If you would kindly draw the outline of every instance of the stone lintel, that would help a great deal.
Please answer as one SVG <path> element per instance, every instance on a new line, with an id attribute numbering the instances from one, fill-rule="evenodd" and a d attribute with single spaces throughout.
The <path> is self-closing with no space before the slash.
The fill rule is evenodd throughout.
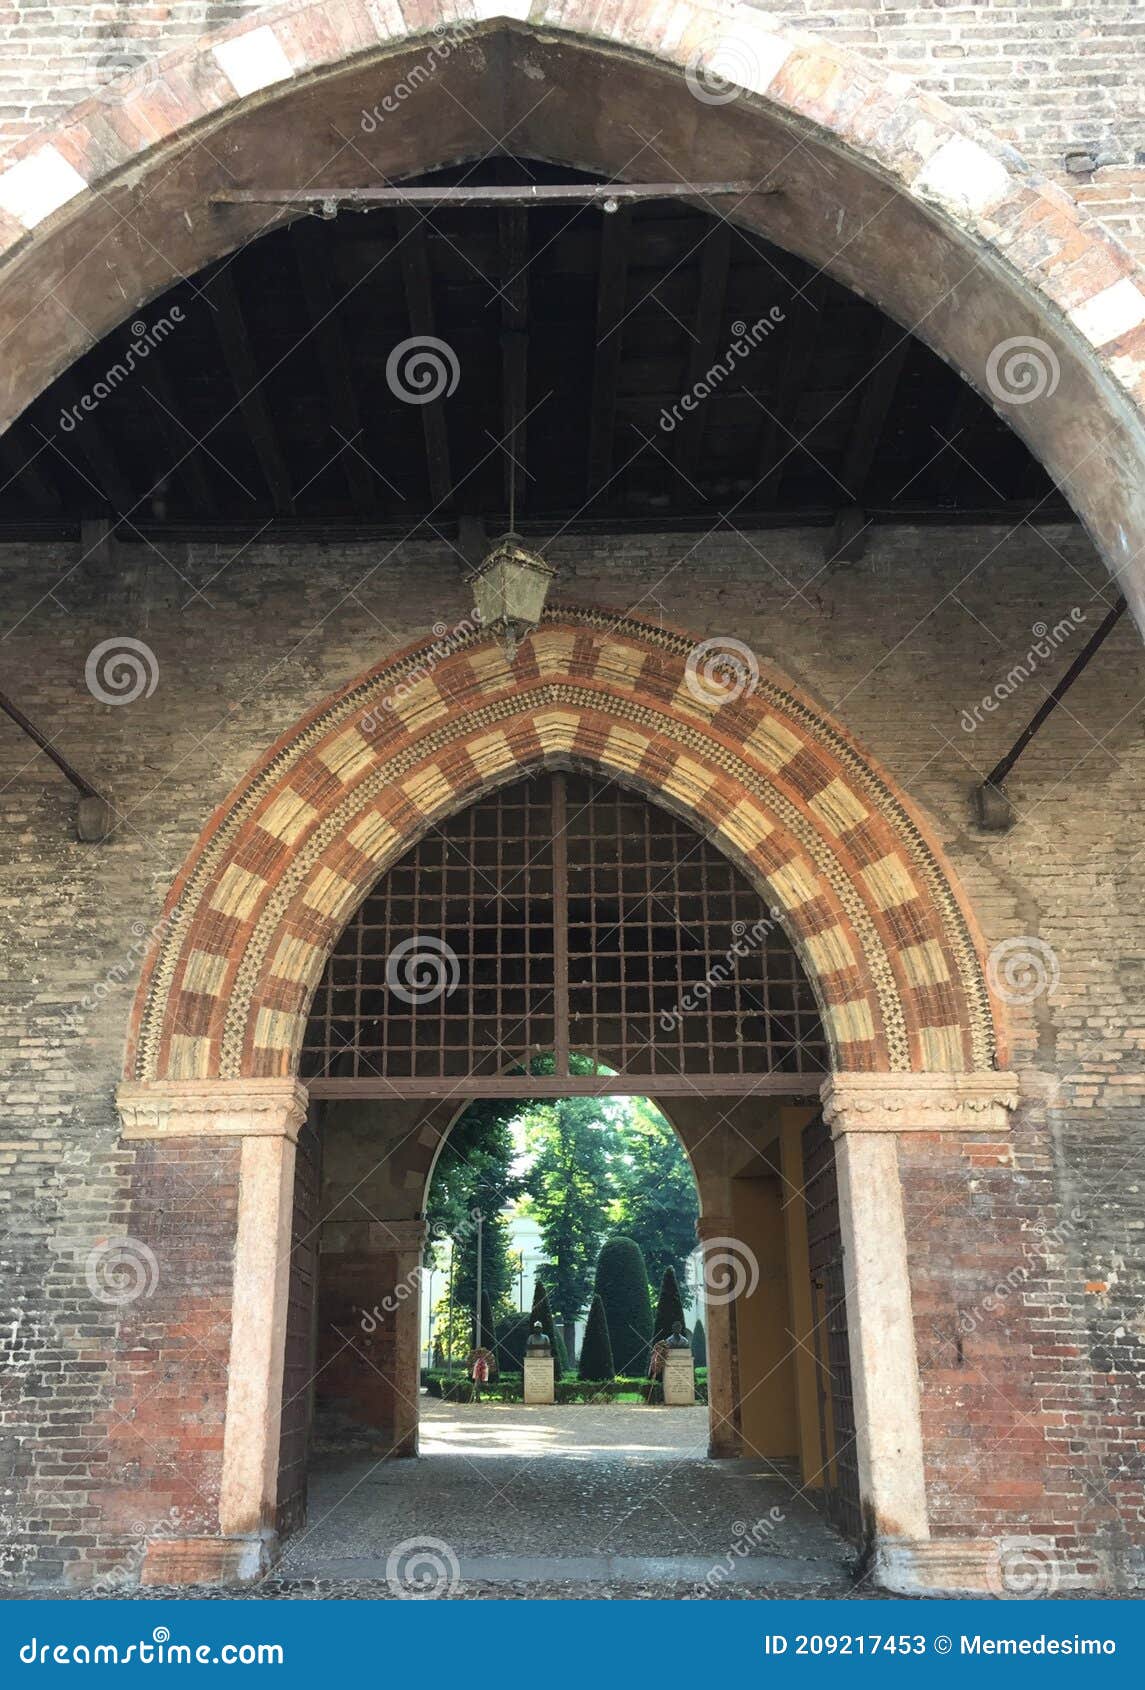
<path id="1" fill-rule="evenodd" d="M 279 1136 L 295 1142 L 309 1106 L 307 1090 L 297 1079 L 292 1077 L 232 1080 L 167 1080 L 122 1082 L 117 1091 L 122 1140 L 147 1140 L 198 1137 Z"/>
<path id="2" fill-rule="evenodd" d="M 1009 1117 L 1020 1097 L 1017 1075 L 1007 1072 L 981 1071 L 975 1072 L 837 1073 L 827 1080 L 821 1090 L 824 1118 L 834 1138 L 846 1133 L 968 1132 L 1005 1135 L 1009 1130 Z"/>
<path id="3" fill-rule="evenodd" d="M 348 1255 L 372 1255 L 390 1253 L 420 1252 L 425 1242 L 427 1225 L 424 1219 L 408 1218 L 404 1219 L 339 1222 L 327 1223 L 323 1230 L 321 1248 L 323 1254 Z"/>

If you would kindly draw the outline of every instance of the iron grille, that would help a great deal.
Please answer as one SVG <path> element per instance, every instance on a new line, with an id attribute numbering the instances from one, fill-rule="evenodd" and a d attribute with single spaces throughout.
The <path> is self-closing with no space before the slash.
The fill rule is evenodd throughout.
<path id="1" fill-rule="evenodd" d="M 816 1090 L 829 1063 L 817 1003 L 791 943 L 741 872 L 707 839 L 672 814 L 623 788 L 557 772 L 501 789 L 427 834 L 370 892 L 335 947 L 313 1002 L 300 1069 L 315 1096 L 370 1090 L 438 1095 L 478 1077 L 488 1093 L 643 1090 L 669 1091 Z"/>

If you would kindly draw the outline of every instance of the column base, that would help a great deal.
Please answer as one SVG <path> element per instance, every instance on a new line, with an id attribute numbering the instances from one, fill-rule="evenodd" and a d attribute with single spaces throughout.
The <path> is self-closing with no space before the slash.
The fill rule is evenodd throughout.
<path id="1" fill-rule="evenodd" d="M 248 1584 L 261 1578 L 279 1557 L 278 1534 L 269 1533 L 262 1536 L 226 1537 L 192 1537 L 177 1539 L 151 1539 L 148 1544 L 140 1576 L 141 1585 L 189 1585 Z"/>
<path id="2" fill-rule="evenodd" d="M 881 1588 L 903 1596 L 937 1596 L 992 1595 L 997 1593 L 999 1546 L 993 1539 L 912 1541 L 900 1539 L 884 1539 L 875 1543 L 873 1557 L 873 1580 Z"/>

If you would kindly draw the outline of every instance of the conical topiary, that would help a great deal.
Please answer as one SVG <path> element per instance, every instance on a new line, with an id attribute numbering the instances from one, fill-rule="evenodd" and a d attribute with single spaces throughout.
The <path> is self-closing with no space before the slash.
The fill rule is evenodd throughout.
<path id="1" fill-rule="evenodd" d="M 691 1341 L 694 1364 L 696 1368 L 705 1367 L 707 1363 L 706 1346 L 706 1335 L 702 1319 L 697 1318 L 692 1329 Z"/>
<path id="2" fill-rule="evenodd" d="M 682 1331 L 686 1330 L 681 1296 L 673 1267 L 669 1266 L 665 1268 L 661 1283 L 654 1322 L 653 1343 L 666 1339 L 672 1334 L 674 1326 L 678 1321 Z"/>
<path id="3" fill-rule="evenodd" d="M 606 1241 L 598 1258 L 594 1291 L 603 1301 L 615 1371 L 622 1376 L 636 1376 L 647 1372 L 652 1335 L 653 1322 L 646 1266 L 641 1249 L 632 1239 L 620 1237 Z"/>
<path id="4" fill-rule="evenodd" d="M 604 1305 L 599 1295 L 593 1295 L 581 1348 L 579 1368 L 579 1379 L 597 1382 L 611 1381 L 616 1376 Z"/>
<path id="5" fill-rule="evenodd" d="M 567 1352 L 561 1335 L 555 1323 L 548 1299 L 547 1290 L 539 1277 L 536 1281 L 529 1325 L 531 1329 L 538 1320 L 550 1341 L 554 1359 L 554 1376 L 558 1381 L 568 1370 Z"/>

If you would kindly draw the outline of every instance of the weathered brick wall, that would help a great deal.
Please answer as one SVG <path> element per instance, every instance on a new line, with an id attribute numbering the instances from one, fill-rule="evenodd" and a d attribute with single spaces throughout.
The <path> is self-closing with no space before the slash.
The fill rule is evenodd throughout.
<path id="1" fill-rule="evenodd" d="M 966 1409 L 949 1427 L 951 1460 L 964 1425 L 1028 1415 L 1057 1432 L 1070 1467 L 1051 1510 L 1063 1543 L 1072 1523 L 1102 1528 L 1102 1550 L 1124 1574 L 1141 1539 L 1142 1374 L 1145 1332 L 1134 1288 L 1140 1283 L 1140 1120 L 1145 1101 L 1145 925 L 1140 820 L 1145 794 L 1145 659 L 1136 630 L 1124 623 L 1022 760 L 1010 786 L 1022 823 L 1008 836 L 982 836 L 969 824 L 968 791 L 1006 747 L 1102 614 L 1103 571 L 1080 531 L 917 531 L 877 530 L 863 563 L 824 571 L 821 532 L 557 542 L 562 596 L 741 640 L 815 693 L 933 817 L 990 945 L 1021 937 L 1053 987 L 1013 1006 L 1017 1066 L 1036 1081 L 1013 1142 L 1016 1172 L 995 1163 L 958 1173 L 960 1197 L 937 1217 L 929 1209 L 955 1175 L 925 1151 L 906 1195 L 924 1221 L 929 1267 L 919 1266 L 920 1336 L 981 1304 L 1003 1277 L 1026 1268 L 966 1343 L 959 1378 L 927 1381 L 927 1411 L 941 1433 L 945 1403 Z M 5 1333 L 16 1359 L 0 1387 L 4 1439 L 0 1516 L 22 1516 L 8 1533 L 9 1557 L 51 1576 L 105 1565 L 124 1541 L 122 1519 L 101 1517 L 117 1475 L 101 1430 L 149 1397 L 161 1472 L 163 1415 L 178 1412 L 203 1440 L 193 1462 L 165 1480 L 163 1502 L 184 1512 L 211 1495 L 218 1434 L 209 1406 L 162 1399 L 165 1358 L 147 1352 L 147 1319 L 165 1295 L 195 1292 L 191 1339 L 224 1343 L 209 1315 L 223 1293 L 208 1270 L 226 1271 L 228 1167 L 221 1159 L 187 1182 L 157 1237 L 142 1237 L 159 1262 L 158 1301 L 127 1304 L 126 1361 L 108 1366 L 116 1307 L 96 1301 L 86 1281 L 91 1251 L 142 1224 L 124 1211 L 124 1169 L 112 1101 L 142 948 L 172 877 L 212 809 L 286 727 L 323 696 L 406 641 L 464 616 L 468 602 L 454 553 L 435 545 L 234 549 L 201 545 L 124 548 L 114 571 L 77 563 L 76 547 L 11 547 L 1 554 L 5 687 L 90 778 L 113 789 L 126 817 L 118 836 L 98 848 L 73 841 L 71 790 L 11 724 L 0 718 L 0 955 L 0 1155 L 3 1159 Z M 85 660 L 99 641 L 125 635 L 145 642 L 157 663 L 155 690 L 119 707 L 95 702 L 84 681 Z M 977 1521 L 1040 1534 L 1048 1505 L 968 1490 Z M 991 712 L 980 702 L 1038 642 L 1050 655 Z M 1007 1332 L 1007 1364 L 969 1372 L 985 1333 Z M 1021 1263 L 993 1247 L 1011 1220 L 1030 1231 L 1030 1251 Z M 953 1496 L 933 1498 L 942 1530 L 965 1527 L 967 1508 Z M 988 1470 L 967 1458 L 985 1488 L 1009 1459 L 1004 1444 Z M 1094 1484 L 1112 1500 L 1112 1515 L 1098 1518 Z M 1043 638 L 1076 607 L 1086 620 Z"/>
<path id="2" fill-rule="evenodd" d="M 778 0 L 760 9 L 909 73 L 920 85 L 974 116 L 1017 145 L 1038 166 L 1065 181 L 1065 154 L 1078 148 L 1092 150 L 1102 166 L 1081 193 L 1128 242 L 1145 242 L 1145 220 L 1140 207 L 1145 171 L 1135 168 L 1145 147 L 1145 99 L 1141 69 L 1145 21 L 1131 0 L 988 0 L 975 4 L 940 0 L 890 7 L 881 0 L 856 0 L 842 5 L 826 0 Z M 56 120 L 71 106 L 126 71 L 217 28 L 267 8 L 265 0 L 170 0 L 165 4 L 0 0 L 0 147 Z"/>

